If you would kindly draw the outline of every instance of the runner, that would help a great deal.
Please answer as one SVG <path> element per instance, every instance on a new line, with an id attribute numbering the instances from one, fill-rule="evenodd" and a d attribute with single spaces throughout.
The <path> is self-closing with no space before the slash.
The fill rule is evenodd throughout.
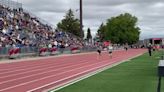
<path id="1" fill-rule="evenodd" d="M 101 55 L 101 46 L 99 46 L 97 47 L 97 51 L 99 55 L 100 57 Z"/>
<path id="2" fill-rule="evenodd" d="M 108 50 L 110 58 L 112 58 L 113 48 L 112 44 L 111 46 L 110 44 L 108 47 Z"/>
<path id="3" fill-rule="evenodd" d="M 128 44 L 126 44 L 124 48 L 127 52 L 128 50 Z"/>

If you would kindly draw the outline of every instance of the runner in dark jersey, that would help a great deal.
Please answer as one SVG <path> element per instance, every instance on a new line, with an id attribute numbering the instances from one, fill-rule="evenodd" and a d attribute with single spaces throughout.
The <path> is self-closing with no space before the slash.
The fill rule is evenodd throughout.
<path id="1" fill-rule="evenodd" d="M 101 56 L 101 46 L 98 46 L 97 49 L 98 54 Z"/>
<path id="2" fill-rule="evenodd" d="M 152 48 L 151 44 L 149 44 L 148 49 L 149 56 L 152 56 Z"/>

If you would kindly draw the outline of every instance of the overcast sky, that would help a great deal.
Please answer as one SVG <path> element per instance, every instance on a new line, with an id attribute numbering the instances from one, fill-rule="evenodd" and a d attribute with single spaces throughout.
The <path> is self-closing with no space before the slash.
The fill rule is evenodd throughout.
<path id="1" fill-rule="evenodd" d="M 107 19 L 113 16 L 116 16 L 122 13 L 130 13 L 135 16 L 138 17 L 139 21 L 138 20 L 138 25 L 141 29 L 141 39 L 145 38 L 158 37 L 164 37 L 164 0 L 83 0 L 83 9 L 84 15 L 83 13 L 84 19 L 84 27 L 85 31 L 88 27 L 92 29 L 92 34 L 95 35 L 98 28 L 102 22 L 106 23 L 106 19 Z M 79 18 L 79 13 L 78 11 L 76 12 L 77 9 L 79 9 L 79 0 L 13 0 L 23 3 L 23 7 L 37 16 L 45 20 L 51 24 L 55 25 L 62 19 L 66 12 L 67 10 L 71 8 L 74 12 L 77 18 Z"/>

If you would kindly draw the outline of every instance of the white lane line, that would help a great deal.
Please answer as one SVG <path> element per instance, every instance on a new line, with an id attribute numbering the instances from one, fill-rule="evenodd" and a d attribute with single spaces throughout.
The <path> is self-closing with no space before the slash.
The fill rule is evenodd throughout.
<path id="1" fill-rule="evenodd" d="M 35 67 L 31 66 L 34 68 L 29 68 L 31 67 L 28 68 L 15 70 L 14 68 L 14 72 L 12 69 L 12 71 L 0 73 L 0 74 L 4 74 L 17 72 L 25 70 L 32 70 L 37 68 L 44 67 L 51 65 L 53 64 L 49 64 L 45 65 L 45 63 L 43 66 L 39 66 L 39 65 Z"/>
<path id="2" fill-rule="evenodd" d="M 41 57 L 35 57 L 31 58 L 33 57 L 27 58 L 23 58 L 19 60 L 3 60 L 3 62 L 0 62 L 0 64 L 8 64 L 18 62 L 25 62 L 32 61 L 33 63 L 33 60 L 39 60 L 53 58 L 51 59 L 55 58 L 59 58 L 73 56 L 77 56 L 89 54 L 94 54 L 97 52 L 95 51 L 93 52 L 89 52 L 74 54 L 64 54 L 55 56 Z"/>
<path id="3" fill-rule="evenodd" d="M 43 80 L 49 78 L 61 75 L 65 73 L 67 73 L 75 70 L 80 69 L 91 66 L 101 63 L 105 63 L 105 60 L 104 62 L 100 62 L 96 63 L 90 65 L 77 68 L 69 70 L 65 72 L 58 73 L 58 74 L 44 77 L 39 79 L 30 81 L 28 82 L 23 83 L 13 86 L 2 89 L 0 89 L 0 91 L 4 91 L 10 89 L 21 86 L 26 85 L 30 83 L 31 83 Z M 106 61 L 108 61 L 107 59 Z"/>
<path id="4" fill-rule="evenodd" d="M 65 60 L 61 60 L 61 61 L 48 64 L 41 64 L 41 66 L 38 65 L 34 67 L 35 66 L 27 66 L 30 68 L 20 69 L 17 70 L 15 69 L 11 71 L 0 73 L 0 75 L 3 74 L 13 73 L 16 72 L 26 70 L 33 70 L 41 67 L 45 67 L 50 65 L 51 66 L 55 64 L 62 64 L 58 62 L 62 62 Z M 63 63 L 63 64 L 64 64 L 65 63 Z M 32 68 L 31 69 L 31 67 L 32 67 Z"/>
<path id="5" fill-rule="evenodd" d="M 51 76 L 48 76 L 37 80 L 31 81 L 24 83 L 11 87 L 5 89 L 1 89 L 4 90 L 11 89 L 12 88 L 23 85 L 33 82 L 37 81 L 51 77 Z M 52 75 L 52 78 L 54 76 L 58 76 L 56 75 Z M 58 75 L 60 75 L 59 73 Z M 82 67 L 81 66 L 81 68 L 82 68 Z M 72 71 L 72 70 L 71 69 L 71 71 Z M 62 74 L 62 73 L 61 72 L 61 74 Z M 0 89 L 0 91 L 1 91 L 1 90 Z"/>
<path id="6" fill-rule="evenodd" d="M 38 66 L 39 67 L 39 66 L 45 66 L 46 62 L 45 62 L 46 60 L 41 62 L 41 64 L 39 63 L 39 61 L 33 61 L 33 62 L 28 64 L 28 66 L 25 65 L 25 66 L 15 66 L 15 67 L 9 69 L 4 69 L 4 70 L 8 70 L 9 71 L 14 69 L 15 70 L 15 69 L 22 69 L 22 68 L 27 68 L 28 69 L 28 67 L 37 67 Z M 47 65 L 58 64 L 59 62 L 63 62 L 64 60 L 62 60 L 62 59 L 58 60 L 58 62 L 54 61 L 51 62 L 49 60 L 50 64 L 47 64 Z M 0 72 L 6 73 L 2 71 L 1 71 L 1 69 L 0 69 Z M 2 73 L 0 73 L 1 75 Z M 70 59 L 70 60 L 72 60 Z M 33 64 L 33 63 L 35 63 Z M 35 65 L 34 65 L 35 64 Z"/>
<path id="7" fill-rule="evenodd" d="M 55 65 L 55 64 L 50 67 L 51 66 L 48 66 L 44 68 L 44 67 L 40 69 L 33 69 L 31 70 L 30 68 L 31 71 L 24 72 L 12 74 L 5 76 L 0 76 L 0 79 L 7 78 L 5 77 L 10 77 L 22 74 L 24 74 L 37 71 L 44 70 L 46 69 L 47 70 L 48 69 L 55 68 L 63 66 L 64 68 L 64 66 L 68 66 L 76 63 L 72 62 L 71 63 L 59 65 L 61 64 L 58 65 Z M 80 61 L 82 62 L 77 62 L 80 63 L 85 61 Z M 48 67 L 49 68 L 47 68 L 47 67 Z"/>
<path id="8" fill-rule="evenodd" d="M 13 68 L 1 69 L 0 68 L 0 72 L 7 71 L 8 70 L 9 71 L 15 69 L 19 69 L 29 67 L 38 66 L 39 62 L 38 64 L 37 61 L 32 61 L 36 63 L 32 64 L 34 63 L 27 64 L 29 65 L 27 67 L 26 64 L 22 64 L 26 66 L 16 65 L 18 66 L 9 66 L 7 67 L 11 67 Z M 45 64 L 45 61 L 43 64 L 42 63 L 39 65 L 43 65 Z M 52 61 L 52 63 L 53 63 L 53 62 Z M 35 65 L 34 66 L 34 64 L 35 64 Z"/>
<path id="9" fill-rule="evenodd" d="M 10 63 L 9 64 L 7 62 L 6 65 L 14 65 L 10 67 L 14 67 L 14 68 L 9 68 L 9 69 L 6 69 L 6 68 L 5 69 L 2 68 L 2 69 L 0 69 L 0 72 L 1 70 L 12 70 L 12 69 L 15 69 L 18 68 L 19 69 L 19 68 L 25 68 L 30 66 L 36 66 L 38 63 L 37 63 L 38 61 L 37 60 L 31 60 L 32 62 L 22 61 L 22 62 L 20 62 L 17 64 L 14 62 L 10 64 Z M 23 63 L 28 63 L 29 66 L 20 66 L 22 63 L 24 65 L 27 65 Z M 44 65 L 46 63 L 43 61 L 40 63 L 40 65 Z M 0 64 L 1 66 L 2 64 Z M 26 59 L 25 59 L 26 60 Z M 44 60 L 44 59 L 43 60 Z M 53 61 L 52 61 L 53 62 Z M 35 64 L 35 65 L 34 64 Z M 8 67 L 9 67 L 9 66 Z"/>
<path id="10" fill-rule="evenodd" d="M 83 55 L 91 54 L 95 54 L 97 52 L 86 52 L 88 53 L 84 53 L 72 54 L 65 54 L 57 56 L 53 56 L 43 57 L 29 58 L 17 60 L 9 60 L 2 62 L 0 62 L 0 65 L 5 64 L 10 64 L 18 62 L 29 62 L 27 61 L 36 62 L 32 60 L 42 60 L 51 59 L 55 58 L 60 59 L 64 57 L 78 56 Z M 6 70 L 5 68 L 4 70 Z M 1 70 L 1 69 L 0 68 L 0 70 Z M 8 70 L 8 69 L 7 68 L 7 70 Z"/>
<path id="11" fill-rule="evenodd" d="M 81 68 L 72 69 L 66 72 L 60 73 L 58 74 L 45 77 L 41 78 L 40 79 L 27 82 L 23 83 L 13 86 L 3 89 L 2 90 L 2 91 L 5 90 L 9 89 L 23 85 L 31 83 L 37 81 L 42 80 L 48 78 L 50 78 L 52 76 L 52 77 L 63 74 L 68 72 L 73 71 L 77 69 L 83 68 L 83 67 L 79 67 Z M 99 63 L 93 63 L 95 64 L 87 65 L 90 66 L 95 65 L 100 63 L 104 63 L 102 62 L 97 62 Z M 114 60 L 119 59 L 124 57 L 118 57 L 111 60 Z M 109 60 L 104 60 L 107 61 Z M 84 66 L 85 67 L 86 67 L 88 66 Z M 0 91 L 1 91 L 1 90 L 0 89 Z"/>
<path id="12" fill-rule="evenodd" d="M 0 73 L 1 74 L 5 74 L 9 73 L 16 72 L 24 70 L 27 70 L 25 69 L 29 70 L 41 67 L 52 65 L 53 64 L 49 64 L 45 65 L 45 64 L 42 66 L 43 65 L 39 66 L 39 65 L 35 67 L 33 66 L 32 66 L 34 68 L 29 68 L 30 67 L 31 67 L 30 65 L 29 67 L 24 69 L 14 69 L 14 68 L 11 70 L 6 72 Z M 14 71 L 13 72 L 13 70 L 14 70 Z"/>
<path id="13" fill-rule="evenodd" d="M 4 84 L 5 83 L 14 81 L 27 78 L 39 75 L 52 72 L 61 70 L 67 68 L 75 67 L 76 66 L 84 64 L 87 64 L 89 62 L 84 62 L 86 63 L 78 64 L 74 65 L 65 67 L 63 68 L 63 67 L 58 69 L 47 71 L 39 73 L 33 74 L 28 76 L 17 78 L 14 79 L 1 82 L 0 83 L 0 84 Z"/>
<path id="14" fill-rule="evenodd" d="M 61 56 L 39 57 L 39 58 L 43 58 L 43 61 L 44 59 L 54 58 L 57 57 L 57 58 L 61 58 L 61 57 L 69 57 L 69 56 L 80 56 L 80 55 L 86 55 L 86 54 L 96 54 L 96 52 L 82 53 L 81 54 L 73 54 L 73 55 L 61 55 Z M 27 67 L 39 66 L 39 65 L 37 65 L 37 63 L 35 63 L 36 65 L 30 64 L 30 65 L 33 65 L 33 66 L 21 66 L 21 67 L 17 67 L 17 66 L 15 66 L 16 68 L 10 68 L 10 69 L 0 69 L 0 72 L 1 70 L 3 71 L 3 70 L 13 70 L 13 69 L 26 68 Z M 30 59 L 29 61 L 36 62 L 36 61 L 32 61 L 32 60 L 41 60 L 41 59 Z M 24 61 L 21 62 L 27 62 L 28 61 L 28 59 L 24 59 Z M 116 53 L 117 51 L 121 51 L 121 50 L 115 50 Z M 103 52 L 106 52 L 106 51 L 103 51 Z M 44 64 L 41 64 L 41 65 L 44 65 Z M 13 61 L 12 63 L 14 63 Z M 19 61 L 19 60 L 18 60 Z M 26 61 L 25 60 L 26 60 Z M 5 64 L 5 63 L 4 64 Z M 7 64 L 7 63 L 6 63 Z M 1 73 L 0 73 L 1 74 Z"/>
<path id="15" fill-rule="evenodd" d="M 92 71 L 96 69 L 98 69 L 102 67 L 106 66 L 113 63 L 114 62 L 109 62 L 111 63 L 107 63 L 103 65 L 96 67 L 90 69 L 76 74 L 69 76 L 64 78 L 51 83 L 44 85 L 34 89 L 27 91 L 28 92 L 34 92 L 34 91 L 39 89 L 42 88 L 43 88 L 50 85 L 63 81 L 69 79 L 73 77 L 75 77 L 79 75 L 84 74 L 88 72 Z"/>
<path id="16" fill-rule="evenodd" d="M 46 65 L 44 64 L 40 64 L 40 65 L 34 65 L 35 67 L 32 66 L 27 66 L 27 68 L 26 67 L 23 67 L 23 68 L 26 68 L 26 69 L 19 69 L 20 67 L 17 69 L 17 68 L 13 68 L 12 71 L 8 71 L 8 72 L 1 72 L 0 74 L 14 73 L 13 72 L 22 71 L 27 69 L 27 70 L 29 69 L 30 71 L 31 69 L 35 69 L 40 67 L 48 66 L 53 64 L 61 64 L 57 62 L 52 62 L 52 64 L 51 63 Z M 62 62 L 66 60 L 59 60 L 59 62 Z M 69 58 L 71 62 L 72 60 L 71 58 Z M 33 67 L 33 68 L 28 68 L 28 67 Z M 80 58 L 80 59 L 84 59 L 84 58 Z M 8 69 L 11 70 L 11 69 Z M 14 71 L 13 70 L 14 69 Z M 19 69 L 19 70 L 18 69 Z"/>

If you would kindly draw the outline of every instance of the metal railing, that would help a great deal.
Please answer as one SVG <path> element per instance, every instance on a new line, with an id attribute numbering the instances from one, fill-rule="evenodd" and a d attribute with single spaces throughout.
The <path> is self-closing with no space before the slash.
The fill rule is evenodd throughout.
<path id="1" fill-rule="evenodd" d="M 30 53 L 36 53 L 37 52 L 37 48 L 35 47 L 22 47 L 21 46 L 20 51 L 21 54 Z M 0 50 L 0 55 L 8 55 L 10 50 L 14 48 L 8 47 L 1 47 Z"/>
<path id="2" fill-rule="evenodd" d="M 19 48 L 20 50 L 19 51 L 20 57 L 34 55 L 39 56 L 40 52 L 39 52 L 41 48 L 36 47 L 32 47 L 28 46 L 27 47 L 23 47 Z M 0 58 L 8 57 L 9 55 L 10 50 L 14 48 L 8 47 L 1 47 L 0 50 Z M 66 48 L 57 48 L 56 52 L 58 52 L 58 54 L 72 54 L 72 50 L 71 49 L 73 48 L 68 47 Z M 96 47 L 91 47 L 87 46 L 89 47 L 78 48 L 77 50 L 79 51 L 77 53 L 81 52 L 82 53 L 87 52 L 96 51 Z M 47 55 L 50 55 L 50 51 L 48 47 L 46 51 Z"/>

